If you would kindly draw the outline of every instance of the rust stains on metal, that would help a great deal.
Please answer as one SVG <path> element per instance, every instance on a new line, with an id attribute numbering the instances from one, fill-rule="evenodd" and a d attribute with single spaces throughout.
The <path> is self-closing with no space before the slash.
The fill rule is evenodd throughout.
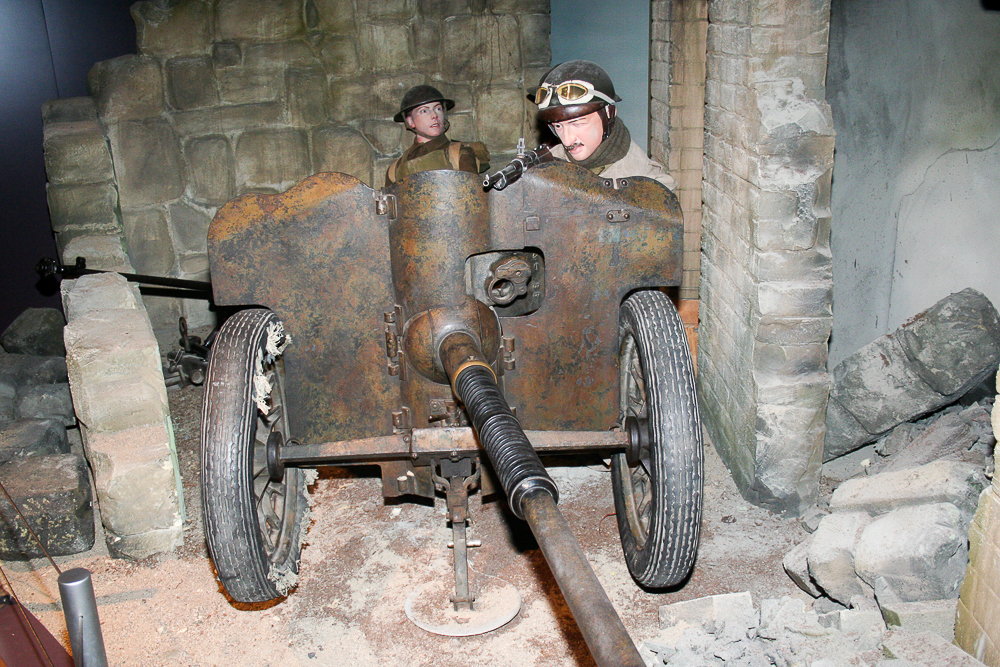
<path id="1" fill-rule="evenodd" d="M 618 419 L 618 308 L 624 296 L 635 290 L 680 284 L 683 225 L 677 197 L 652 180 L 635 178 L 618 191 L 574 165 L 554 161 L 532 169 L 506 190 L 484 192 L 477 176 L 455 171 L 421 172 L 379 193 L 344 174 L 318 174 L 280 195 L 247 195 L 227 204 L 218 213 L 209 230 L 209 252 L 216 302 L 222 305 L 263 305 L 277 312 L 295 341 L 284 355 L 292 434 L 304 442 L 332 442 L 394 435 L 393 413 L 406 416 L 394 430 L 456 424 L 454 415 L 442 416 L 439 406 L 455 400 L 447 383 L 419 375 L 401 348 L 397 359 L 386 358 L 386 313 L 398 313 L 395 331 L 402 335 L 407 323 L 429 311 L 458 313 L 459 324 L 498 348 L 497 333 L 482 331 L 480 311 L 491 305 L 499 316 L 500 335 L 517 347 L 517 364 L 505 369 L 496 349 L 483 350 L 501 378 L 501 387 L 525 428 L 541 431 L 602 431 Z M 491 255 L 482 267 L 503 266 L 508 251 L 531 259 L 533 275 L 545 284 L 527 289 L 539 302 L 520 309 L 518 303 L 468 306 L 477 289 L 469 277 L 477 265 L 470 257 Z M 396 377 L 386 367 L 401 365 Z"/>

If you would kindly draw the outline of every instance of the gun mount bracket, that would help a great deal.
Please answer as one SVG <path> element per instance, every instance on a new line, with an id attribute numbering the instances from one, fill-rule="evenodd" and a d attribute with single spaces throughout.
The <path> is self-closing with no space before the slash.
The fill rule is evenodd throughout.
<path id="1" fill-rule="evenodd" d="M 480 481 L 481 468 L 476 462 L 476 457 L 454 455 L 434 461 L 434 484 L 447 493 L 448 519 L 452 526 L 453 539 L 448 547 L 453 549 L 455 588 L 449 592 L 440 578 L 417 587 L 405 600 L 405 614 L 415 625 L 435 634 L 450 636 L 467 636 L 485 633 L 502 626 L 516 616 L 520 607 L 520 594 L 514 586 L 496 577 L 482 575 L 477 583 L 477 591 L 473 592 L 469 580 L 468 549 L 481 545 L 481 541 L 466 539 L 469 520 L 468 494 Z"/>

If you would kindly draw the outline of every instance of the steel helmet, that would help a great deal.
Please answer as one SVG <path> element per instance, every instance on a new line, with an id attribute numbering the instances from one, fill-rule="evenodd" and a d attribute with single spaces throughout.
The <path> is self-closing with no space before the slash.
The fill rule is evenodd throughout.
<path id="1" fill-rule="evenodd" d="M 399 112 L 392 118 L 396 122 L 403 122 L 408 112 L 417 107 L 434 102 L 441 102 L 447 111 L 455 107 L 455 101 L 445 98 L 441 92 L 433 86 L 422 84 L 413 87 L 406 92 L 402 99 Z"/>
<path id="2" fill-rule="evenodd" d="M 531 98 L 539 107 L 538 118 L 545 123 L 560 122 L 587 115 L 620 101 L 615 91 L 612 80 L 605 70 L 593 62 L 581 60 L 571 60 L 555 66 L 543 77 L 536 92 Z"/>

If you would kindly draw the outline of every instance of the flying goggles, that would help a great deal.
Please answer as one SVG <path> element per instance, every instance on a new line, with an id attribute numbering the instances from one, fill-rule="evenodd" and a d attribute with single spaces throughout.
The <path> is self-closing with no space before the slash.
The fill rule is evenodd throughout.
<path id="1" fill-rule="evenodd" d="M 610 104 L 615 104 L 614 100 L 594 88 L 593 84 L 579 80 L 572 80 L 556 84 L 542 83 L 536 92 L 534 102 L 541 109 L 547 108 L 552 101 L 553 93 L 557 98 L 561 105 L 582 104 L 589 102 L 596 97 Z"/>

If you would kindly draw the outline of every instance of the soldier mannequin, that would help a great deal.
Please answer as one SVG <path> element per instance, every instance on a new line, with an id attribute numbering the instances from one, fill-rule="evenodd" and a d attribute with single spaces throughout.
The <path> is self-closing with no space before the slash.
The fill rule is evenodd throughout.
<path id="1" fill-rule="evenodd" d="M 625 123 L 616 117 L 616 103 L 622 99 L 616 95 L 612 80 L 601 67 L 589 61 L 575 60 L 557 65 L 544 76 L 532 100 L 539 106 L 538 118 L 549 126 L 562 143 L 551 150 L 553 157 L 578 164 L 605 178 L 615 179 L 636 176 L 645 176 L 658 181 L 671 190 L 676 189 L 676 181 L 659 163 L 652 159 L 632 140 Z"/>
<path id="2" fill-rule="evenodd" d="M 394 117 L 395 122 L 403 122 L 415 136 L 413 144 L 387 170 L 385 183 L 393 183 L 414 173 L 440 169 L 455 169 L 477 174 L 481 169 L 476 153 L 470 145 L 450 141 L 445 134 L 448 128 L 447 111 L 454 107 L 454 101 L 446 98 L 434 87 L 427 85 L 418 85 L 406 92 L 401 101 L 400 110 Z"/>

